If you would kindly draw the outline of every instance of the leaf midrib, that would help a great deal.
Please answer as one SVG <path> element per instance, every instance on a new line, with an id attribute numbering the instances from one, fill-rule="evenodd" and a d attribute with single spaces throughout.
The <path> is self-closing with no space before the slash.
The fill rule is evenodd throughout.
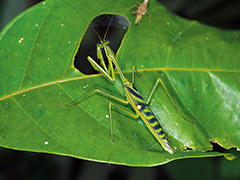
<path id="1" fill-rule="evenodd" d="M 0 101 L 4 100 L 11 97 L 36 89 L 48 86 L 53 85 L 60 83 L 68 82 L 77 80 L 84 79 L 93 78 L 103 76 L 100 74 L 96 74 L 92 75 L 88 75 L 79 77 L 70 78 L 62 80 L 58 80 L 51 82 L 43 84 L 29 88 L 23 90 L 17 91 L 16 92 L 0 98 Z M 193 69 L 189 68 L 152 68 L 150 69 L 138 69 L 138 72 L 147 72 L 162 71 L 166 71 L 164 72 L 171 71 L 180 71 L 203 72 L 214 72 L 231 73 L 240 73 L 240 71 L 236 70 L 231 70 L 213 69 L 205 69 L 197 68 Z M 124 73 L 130 73 L 133 71 L 131 70 L 126 70 L 128 71 L 124 71 Z M 118 74 L 118 72 L 115 72 L 115 74 Z"/>

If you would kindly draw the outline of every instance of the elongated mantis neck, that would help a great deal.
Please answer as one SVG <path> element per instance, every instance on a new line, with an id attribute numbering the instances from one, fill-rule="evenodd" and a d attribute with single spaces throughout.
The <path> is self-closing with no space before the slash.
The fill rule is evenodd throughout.
<path id="1" fill-rule="evenodd" d="M 116 67 L 116 68 L 119 73 L 119 75 L 121 79 L 124 84 L 127 83 L 131 82 L 125 77 L 125 76 L 117 61 L 115 57 L 112 59 L 112 60 L 114 64 Z"/>

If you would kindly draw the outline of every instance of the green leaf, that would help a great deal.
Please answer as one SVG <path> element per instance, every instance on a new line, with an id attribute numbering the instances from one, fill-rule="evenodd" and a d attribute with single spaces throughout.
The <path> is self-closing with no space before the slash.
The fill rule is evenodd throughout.
<path id="1" fill-rule="evenodd" d="M 240 134 L 239 107 L 240 95 L 239 62 L 240 31 L 225 31 L 206 26 L 194 21 L 184 20 L 172 14 L 155 1 L 151 1 L 149 7 L 152 23 L 149 23 L 147 15 L 143 16 L 140 25 L 134 26 L 135 17 L 126 8 L 131 6 L 135 1 L 122 1 L 116 13 L 126 16 L 132 24 L 117 54 L 118 62 L 130 80 L 133 65 L 137 66 L 138 72 L 146 72 L 141 76 L 135 78 L 135 84 L 142 96 L 147 99 L 157 79 L 161 78 L 181 113 L 194 123 L 188 123 L 175 110 L 162 87 L 158 87 L 151 100 L 150 106 L 168 135 L 177 152 L 172 155 L 165 152 L 140 119 L 134 119 L 115 109 L 112 113 L 113 119 L 114 144 L 110 163 L 134 166 L 153 166 L 184 158 L 201 157 L 224 156 L 229 159 L 234 159 L 233 154 L 204 151 L 211 150 L 210 140 L 217 143 L 225 148 L 240 147 Z M 41 3 L 27 10 L 11 21 L 3 30 L 0 35 L 0 81 L 0 145 L 7 148 L 64 155 L 101 162 L 107 162 L 110 152 L 111 145 L 108 104 L 112 100 L 100 95 L 93 95 L 75 106 L 65 107 L 57 106 L 63 104 L 68 104 L 92 91 L 97 88 L 123 99 L 125 98 L 121 81 L 117 79 L 115 83 L 110 83 L 100 75 L 82 75 L 73 66 L 73 58 L 81 38 L 88 24 L 93 18 L 101 13 L 114 13 L 113 7 L 117 7 L 118 1 L 105 0 L 97 1 L 90 0 L 86 1 L 49 0 Z M 184 151 L 185 146 L 194 150 Z M 130 112 L 132 107 L 126 107 Z"/>

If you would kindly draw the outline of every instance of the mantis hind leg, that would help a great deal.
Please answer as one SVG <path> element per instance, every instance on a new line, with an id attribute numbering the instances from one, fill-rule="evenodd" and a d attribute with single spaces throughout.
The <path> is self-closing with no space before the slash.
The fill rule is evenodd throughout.
<path id="1" fill-rule="evenodd" d="M 77 104 L 81 101 L 85 99 L 95 93 L 99 93 L 105 96 L 118 101 L 124 104 L 128 104 L 128 101 L 122 99 L 107 93 L 101 90 L 97 89 L 96 89 L 91 92 L 87 94 L 81 98 L 76 101 L 73 102 L 73 103 L 65 105 L 57 105 L 60 106 L 64 107 L 76 105 Z"/>
<path id="2" fill-rule="evenodd" d="M 112 114 L 112 106 L 114 106 L 120 110 L 135 118 L 138 118 L 139 116 L 138 114 L 134 114 L 113 103 L 111 102 L 109 102 L 109 108 L 110 122 L 111 138 L 111 143 L 110 154 L 108 160 L 108 165 L 112 154 L 113 144 L 114 140 L 113 139 L 113 131 Z M 65 105 L 61 105 L 59 106 L 65 107 L 72 106 L 77 104 L 81 101 L 85 99 L 95 93 L 99 93 L 107 97 L 115 100 L 124 104 L 128 104 L 129 102 L 107 93 L 101 90 L 97 89 L 96 89 L 91 92 L 87 94 L 78 100 L 70 104 Z"/>
<path id="3" fill-rule="evenodd" d="M 170 101 L 174 107 L 176 111 L 182 118 L 191 123 L 193 123 L 193 122 L 189 120 L 181 114 L 177 107 L 176 106 L 173 100 L 170 95 L 170 94 L 167 89 L 162 80 L 163 79 L 158 78 L 158 79 L 155 84 L 150 94 L 146 103 L 149 104 L 151 98 L 156 88 L 159 83 L 160 82 L 163 87 L 163 88 L 165 91 Z"/>
<path id="4" fill-rule="evenodd" d="M 137 118 L 140 116 L 137 114 L 138 113 L 134 114 L 126 110 L 115 104 L 111 102 L 109 102 L 109 108 L 110 120 L 111 136 L 111 143 L 110 154 L 108 160 L 108 165 L 112 154 L 113 144 L 114 144 L 113 133 L 113 129 L 112 116 L 112 112 L 111 114 L 112 110 L 112 106 L 116 106 L 115 107 L 119 109 L 117 110 L 121 110 L 126 113 L 130 115 L 135 118 Z"/>

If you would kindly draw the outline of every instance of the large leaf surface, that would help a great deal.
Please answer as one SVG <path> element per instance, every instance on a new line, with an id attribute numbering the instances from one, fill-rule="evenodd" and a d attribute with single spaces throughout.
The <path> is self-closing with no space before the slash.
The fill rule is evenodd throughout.
<path id="1" fill-rule="evenodd" d="M 148 22 L 148 17 L 144 16 L 138 27 L 134 25 L 135 18 L 127 8 L 131 6 L 135 1 L 122 1 L 116 13 L 127 16 L 132 24 L 117 55 L 119 63 L 128 78 L 131 78 L 132 65 L 136 66 L 139 72 L 147 71 L 141 76 L 135 78 L 135 84 L 142 96 L 147 99 L 157 79 L 162 79 L 180 112 L 194 123 L 184 120 L 175 110 L 162 87 L 158 87 L 151 100 L 150 105 L 177 151 L 173 156 L 165 152 L 140 119 L 135 119 L 115 109 L 112 113 L 113 118 L 114 146 L 110 162 L 134 166 L 151 166 L 165 163 L 177 159 L 193 157 L 208 157 L 225 155 L 229 160 L 234 157 L 230 154 L 224 154 L 216 152 L 203 152 L 212 149 L 209 140 L 216 142 L 225 148 L 240 147 L 240 133 L 239 109 L 240 93 L 239 64 L 240 50 L 239 31 L 232 32 L 220 30 L 202 25 L 197 22 L 184 20 L 172 14 L 155 1 L 151 1 L 150 8 L 152 24 Z M 79 13 L 89 22 L 95 16 L 101 13 L 111 13 L 118 2 L 109 0 L 97 1 L 57 1 L 52 0 L 37 5 L 24 12 L 9 23 L 0 34 L 0 55 L 1 63 L 0 70 L 1 74 L 0 95 L 1 104 L 0 113 L 0 142 L 1 146 L 14 149 L 59 154 L 97 161 L 106 162 L 109 156 L 111 146 L 108 104 L 111 100 L 98 94 L 92 96 L 74 106 L 66 107 L 56 106 L 62 104 L 68 104 L 97 88 L 123 99 L 125 98 L 121 81 L 117 79 L 115 83 L 110 83 L 100 75 L 81 75 L 73 66 L 73 57 L 76 51 L 80 40 L 88 24 L 83 20 Z M 191 148 L 195 151 L 182 151 L 186 147 Z M 129 111 L 133 111 L 130 106 L 125 108 Z M 73 8 L 77 9 L 78 14 Z"/>

